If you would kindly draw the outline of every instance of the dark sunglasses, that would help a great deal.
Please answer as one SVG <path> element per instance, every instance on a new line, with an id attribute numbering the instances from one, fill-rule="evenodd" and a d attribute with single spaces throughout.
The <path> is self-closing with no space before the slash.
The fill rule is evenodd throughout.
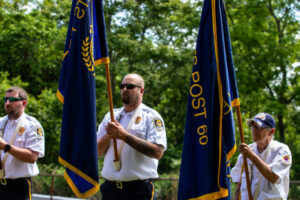
<path id="1" fill-rule="evenodd" d="M 126 89 L 134 89 L 136 87 L 140 88 L 142 87 L 137 85 L 131 84 L 121 84 L 119 85 L 120 89 L 124 89 L 126 86 Z"/>
<path id="2" fill-rule="evenodd" d="M 15 102 L 19 101 L 24 100 L 23 98 L 15 97 L 4 97 L 3 99 L 4 103 L 8 101 L 6 100 L 9 100 L 9 102 Z"/>

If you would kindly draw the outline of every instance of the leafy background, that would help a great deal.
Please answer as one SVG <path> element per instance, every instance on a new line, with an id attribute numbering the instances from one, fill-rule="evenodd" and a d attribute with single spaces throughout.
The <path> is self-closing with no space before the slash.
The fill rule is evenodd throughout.
<path id="1" fill-rule="evenodd" d="M 104 0 L 108 44 L 114 107 L 122 106 L 118 86 L 124 75 L 130 72 L 140 73 L 144 78 L 146 83 L 144 102 L 158 111 L 163 117 L 166 123 L 168 142 L 168 149 L 160 162 L 159 171 L 162 177 L 178 177 L 181 157 L 187 100 L 195 46 L 203 1 L 172 0 Z M 287 144 L 291 149 L 293 156 L 293 165 L 291 169 L 291 180 L 300 180 L 300 135 L 300 112 L 299 43 L 300 28 L 299 23 L 299 0 L 225 0 L 240 98 L 243 123 L 244 128 L 247 119 L 262 111 L 272 113 L 277 123 L 275 138 Z M 46 133 L 46 156 L 38 161 L 42 174 L 51 174 L 56 169 L 56 174 L 63 175 L 63 170 L 58 162 L 62 107 L 56 96 L 63 52 L 72 0 L 0 0 L 0 93 L 4 94 L 6 89 L 13 85 L 23 86 L 30 94 L 27 113 L 36 117 L 42 124 Z M 104 66 L 97 66 L 96 71 L 97 121 L 100 122 L 108 109 Z M 177 181 L 158 181 L 156 185 L 159 199 L 176 199 Z M 34 179 L 34 188 L 36 192 L 49 194 L 52 177 L 39 176 Z M 73 196 L 62 177 L 56 177 L 53 192 L 58 195 Z M 299 185 L 291 185 L 290 199 L 300 199 Z M 246 143 L 251 143 L 250 129 L 245 128 Z M 0 107 L 0 116 L 5 116 L 4 107 Z M 236 153 L 230 163 L 234 165 L 238 153 Z M 100 199 L 100 193 L 91 198 Z M 101 169 L 102 160 L 98 162 Z M 237 145 L 239 140 L 237 135 Z"/>

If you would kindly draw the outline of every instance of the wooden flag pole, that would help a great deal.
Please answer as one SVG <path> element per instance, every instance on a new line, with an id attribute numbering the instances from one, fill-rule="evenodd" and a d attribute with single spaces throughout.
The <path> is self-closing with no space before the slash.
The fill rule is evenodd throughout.
<path id="1" fill-rule="evenodd" d="M 246 178 L 247 184 L 247 188 L 248 192 L 249 200 L 253 200 L 253 199 L 251 191 L 251 185 L 249 176 L 249 172 L 247 159 L 243 154 L 243 158 L 245 169 Z M 236 106 L 237 112 L 238 121 L 240 136 L 241 143 L 245 143 L 244 134 L 242 126 L 242 120 L 241 115 L 240 106 Z"/>
<path id="2" fill-rule="evenodd" d="M 107 88 L 108 98 L 109 102 L 110 114 L 111 121 L 115 121 L 113 110 L 112 92 L 111 85 L 110 74 L 109 65 L 108 63 L 106 64 L 105 65 L 106 76 Z M 114 157 L 114 162 L 119 161 L 119 159 L 116 140 L 117 139 L 113 138 Z"/>

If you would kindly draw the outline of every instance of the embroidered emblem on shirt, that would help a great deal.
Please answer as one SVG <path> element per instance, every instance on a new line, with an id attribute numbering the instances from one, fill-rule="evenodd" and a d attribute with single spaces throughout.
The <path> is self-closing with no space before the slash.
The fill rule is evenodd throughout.
<path id="1" fill-rule="evenodd" d="M 20 127 L 19 130 L 18 134 L 21 135 L 25 132 L 25 127 Z"/>
<path id="2" fill-rule="evenodd" d="M 285 152 L 281 153 L 282 157 L 281 164 L 282 166 L 286 166 L 291 164 L 291 158 L 289 154 L 287 153 L 289 152 L 283 151 Z"/>
<path id="3" fill-rule="evenodd" d="M 140 123 L 142 118 L 141 116 L 138 116 L 135 121 L 136 124 Z"/>
<path id="4" fill-rule="evenodd" d="M 161 131 L 164 130 L 164 126 L 162 120 L 161 120 L 157 118 L 156 118 L 152 121 L 154 121 L 154 124 L 157 131 Z"/>
<path id="5" fill-rule="evenodd" d="M 43 130 L 40 128 L 38 128 L 37 131 L 37 137 L 40 139 L 44 138 L 43 137 Z"/>
<path id="6" fill-rule="evenodd" d="M 289 162 L 290 161 L 290 157 L 288 155 L 284 155 L 283 158 L 284 161 Z"/>

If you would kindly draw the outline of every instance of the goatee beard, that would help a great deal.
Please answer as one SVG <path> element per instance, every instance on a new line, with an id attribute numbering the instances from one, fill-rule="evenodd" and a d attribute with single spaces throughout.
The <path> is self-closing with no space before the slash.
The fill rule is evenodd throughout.
<path id="1" fill-rule="evenodd" d="M 129 99 L 127 98 L 122 98 L 122 102 L 127 105 L 128 103 L 129 105 Z"/>

